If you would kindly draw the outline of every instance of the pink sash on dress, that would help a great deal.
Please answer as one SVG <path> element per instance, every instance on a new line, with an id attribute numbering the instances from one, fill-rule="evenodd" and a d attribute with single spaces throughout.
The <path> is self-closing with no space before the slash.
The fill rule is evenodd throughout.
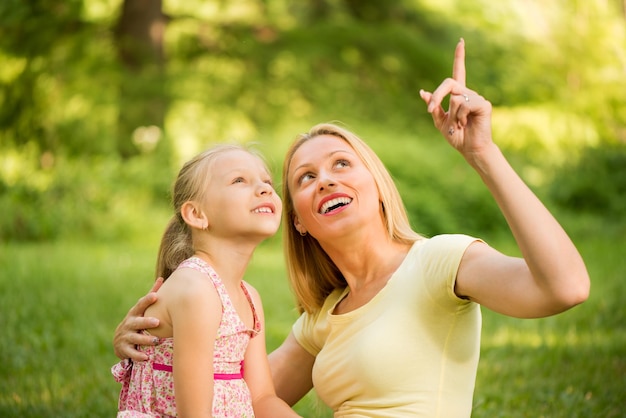
<path id="1" fill-rule="evenodd" d="M 228 380 L 243 379 L 243 360 L 241 364 L 240 372 L 232 374 L 216 373 L 214 375 L 214 380 Z M 171 365 L 167 365 L 158 363 L 153 363 L 153 369 L 162 371 L 171 372 L 173 371 L 173 367 Z"/>

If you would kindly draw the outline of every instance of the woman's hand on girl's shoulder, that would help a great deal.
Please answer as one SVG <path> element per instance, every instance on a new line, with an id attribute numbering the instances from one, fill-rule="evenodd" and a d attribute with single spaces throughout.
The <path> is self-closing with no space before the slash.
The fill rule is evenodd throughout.
<path id="1" fill-rule="evenodd" d="M 129 358 L 135 361 L 143 361 L 147 360 L 146 354 L 141 352 L 136 349 L 136 345 L 154 345 L 158 342 L 153 337 L 140 333 L 141 330 L 154 328 L 159 325 L 158 319 L 151 317 L 144 317 L 145 310 L 158 300 L 157 292 L 163 283 L 163 278 L 158 278 L 149 292 L 138 300 L 136 304 L 130 309 L 125 317 L 116 328 L 113 340 L 114 352 L 118 358 L 123 359 Z"/>

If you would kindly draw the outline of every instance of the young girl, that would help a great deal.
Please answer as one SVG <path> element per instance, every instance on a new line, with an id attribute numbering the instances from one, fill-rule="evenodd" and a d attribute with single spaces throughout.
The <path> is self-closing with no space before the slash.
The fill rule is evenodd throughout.
<path id="1" fill-rule="evenodd" d="M 240 146 L 219 145 L 197 156 L 185 164 L 178 175 L 173 191 L 174 216 L 170 221 L 163 236 L 157 261 L 157 277 L 167 278 L 158 292 L 160 298 L 145 314 L 159 318 L 159 327 L 149 330 L 157 345 L 139 347 L 149 358 L 144 362 L 123 361 L 114 366 L 112 371 L 117 381 L 123 384 L 120 396 L 118 417 L 178 416 L 191 417 L 254 417 L 298 416 L 295 412 L 275 395 L 266 353 L 262 304 L 258 292 L 242 279 L 256 246 L 265 239 L 275 234 L 279 226 L 282 209 L 281 201 L 273 188 L 269 171 L 261 158 Z"/>

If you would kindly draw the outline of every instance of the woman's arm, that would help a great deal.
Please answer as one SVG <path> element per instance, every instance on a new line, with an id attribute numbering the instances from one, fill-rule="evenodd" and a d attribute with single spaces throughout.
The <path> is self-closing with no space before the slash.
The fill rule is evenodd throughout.
<path id="1" fill-rule="evenodd" d="M 590 285 L 589 278 L 583 259 L 568 236 L 553 216 L 515 172 L 491 138 L 491 103 L 465 86 L 464 43 L 461 39 L 456 49 L 453 70 L 453 78 L 445 80 L 433 93 L 420 92 L 437 127 L 453 147 L 459 151 L 480 176 L 500 208 L 522 253 L 523 258 L 508 257 L 481 243 L 471 244 L 463 258 L 458 272 L 455 290 L 459 296 L 464 296 L 500 313 L 518 317 L 540 317 L 559 313 L 587 299 Z M 450 94 L 450 106 L 447 112 L 441 107 L 442 99 Z"/>
<path id="2" fill-rule="evenodd" d="M 517 175 L 510 166 L 496 146 L 483 150 L 480 156 L 475 156 L 477 170 L 498 204 L 509 225 L 524 259 L 505 256 L 483 244 L 472 245 L 464 256 L 459 269 L 456 289 L 458 293 L 500 313 L 518 317 L 543 317 L 559 313 L 586 300 L 588 296 L 590 283 L 583 259 L 570 239 L 554 217 Z"/>
<path id="3" fill-rule="evenodd" d="M 251 393 L 254 411 L 257 418 L 265 418 L 297 417 L 299 416 L 296 412 L 292 410 L 288 404 L 277 396 L 274 387 L 271 374 L 266 350 L 265 323 L 263 309 L 261 299 L 257 292 L 251 286 L 247 286 L 249 292 L 255 305 L 261 326 L 261 331 L 258 335 L 251 339 L 247 349 L 245 357 L 244 376 Z"/>
<path id="4" fill-rule="evenodd" d="M 475 243 L 470 246 L 464 255 L 458 271 L 455 291 L 459 296 L 466 297 L 498 313 L 521 318 L 535 318 L 553 315 L 564 311 L 586 300 L 589 293 L 589 279 L 580 255 L 571 251 L 574 247 L 568 238 L 553 236 L 546 237 L 542 232 L 534 231 L 537 240 L 545 238 L 549 242 L 538 244 L 534 240 L 516 236 L 516 240 L 525 258 L 520 258 L 507 256 L 482 243 Z M 527 232 L 532 232 L 533 228 L 528 225 Z M 537 224 L 537 228 L 542 228 L 541 224 Z"/>
<path id="5" fill-rule="evenodd" d="M 294 405 L 312 389 L 313 385 L 312 380 L 312 370 L 315 358 L 300 346 L 291 331 L 282 345 L 272 352 L 268 357 L 272 376 L 276 392 L 279 397 L 292 406 Z"/>
<path id="6" fill-rule="evenodd" d="M 144 313 L 149 306 L 156 302 L 157 298 L 157 291 L 163 283 L 163 278 L 158 278 L 149 293 L 142 297 L 138 301 L 128 312 L 126 316 L 116 328 L 113 340 L 114 351 L 116 356 L 121 359 L 131 358 L 134 361 L 143 361 L 147 360 L 147 355 L 135 349 L 137 345 L 155 345 L 155 338 L 138 332 L 142 330 L 158 327 L 159 323 L 158 318 L 144 317 Z"/>

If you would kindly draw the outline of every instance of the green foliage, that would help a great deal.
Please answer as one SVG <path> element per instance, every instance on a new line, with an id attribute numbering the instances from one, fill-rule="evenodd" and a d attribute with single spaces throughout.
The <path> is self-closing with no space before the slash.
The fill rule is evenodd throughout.
<path id="1" fill-rule="evenodd" d="M 0 220 L 0 241 L 50 240 L 70 236 L 89 236 L 99 239 L 125 238 L 129 240 L 136 236 L 141 237 L 150 229 L 155 219 L 159 219 L 169 201 L 169 189 L 174 175 L 168 171 L 159 171 L 148 155 L 125 161 L 111 158 L 94 157 L 77 160 L 48 153 L 37 159 L 36 146 L 28 153 L 7 152 L 0 157 L 0 209 L 4 216 Z"/>
<path id="2" fill-rule="evenodd" d="M 392 126 L 406 126 L 412 124 L 415 113 L 410 109 L 422 108 L 418 92 L 420 87 L 433 87 L 448 70 L 450 60 L 440 52 L 449 39 L 444 34 L 432 40 L 427 38 L 428 27 L 401 26 L 390 23 L 371 24 L 330 20 L 312 23 L 308 25 L 282 28 L 267 25 L 252 34 L 246 25 L 215 25 L 201 44 L 196 34 L 205 24 L 201 21 L 173 21 L 170 26 L 172 44 L 178 54 L 170 62 L 171 89 L 179 103 L 172 113 L 172 120 L 185 117 L 183 110 L 193 103 L 195 127 L 186 123 L 186 130 L 199 138 L 227 136 L 243 132 L 248 138 L 259 130 L 271 129 L 292 120 L 378 120 Z M 242 130 L 241 124 L 249 125 L 252 129 Z M 377 37 L 364 36 L 374 31 Z M 403 108 L 407 111 L 390 111 Z"/>
<path id="3" fill-rule="evenodd" d="M 556 178 L 550 190 L 552 198 L 559 204 L 572 211 L 585 211 L 612 218 L 622 219 L 626 213 L 626 144 L 615 144 L 598 147 L 590 147 L 582 149 L 579 158 L 564 165 L 562 169 L 557 172 Z"/>
<path id="4" fill-rule="evenodd" d="M 452 51 L 459 36 L 466 38 L 468 84 L 494 103 L 494 138 L 531 186 L 545 188 L 557 168 L 584 149 L 625 142 L 626 105 L 623 99 L 626 62 L 626 26 L 610 2 L 531 1 L 526 3 L 481 1 L 357 2 L 347 0 L 288 2 L 283 0 L 227 2 L 165 1 L 163 6 L 168 18 L 164 41 L 166 61 L 160 73 L 129 73 L 119 58 L 120 45 L 114 35 L 123 0 L 72 0 L 58 4 L 45 0 L 26 2 L 8 0 L 0 6 L 0 153 L 3 162 L 19 161 L 19 176 L 11 175 L 8 168 L 0 167 L 0 206 L 7 215 L 0 223 L 1 239 L 51 239 L 65 235 L 127 236 L 142 223 L 138 218 L 156 202 L 165 202 L 164 194 L 180 163 L 216 141 L 260 142 L 265 153 L 279 166 L 283 150 L 295 134 L 320 121 L 343 121 L 362 134 L 373 133 L 367 142 L 381 151 L 398 182 L 416 229 L 428 234 L 440 231 L 461 230 L 482 235 L 505 226 L 481 183 L 446 145 L 431 146 L 431 122 L 417 91 L 433 89 L 451 73 Z M 604 201 L 613 189 L 608 188 L 595 199 L 612 208 L 620 203 Z M 413 146 L 394 139 L 414 133 Z M 570 206 L 572 198 L 551 194 Z M 120 156 L 137 156 L 122 163 Z"/>
<path id="5" fill-rule="evenodd" d="M 421 133 L 412 137 L 405 134 L 376 132 L 370 136 L 376 150 L 391 173 L 401 194 L 414 229 L 427 236 L 443 233 L 456 233 L 460 231 L 472 235 L 482 237 L 506 229 L 506 223 L 493 199 L 479 177 L 455 150 L 434 129 L 424 126 L 415 129 Z"/>
<path id="6" fill-rule="evenodd" d="M 107 39 L 102 36 L 104 30 L 83 19 L 83 0 L 71 0 L 60 3 L 44 0 L 24 2 L 9 0 L 0 4 L 0 57 L 6 65 L 0 71 L 0 145 L 14 145 L 18 147 L 33 142 L 39 145 L 40 152 L 91 153 L 95 150 L 106 151 L 112 132 L 104 129 L 111 120 L 106 118 L 111 114 L 110 108 L 104 109 L 98 106 L 111 100 L 108 94 L 115 90 L 103 88 L 111 85 L 111 56 L 101 52 L 107 51 Z"/>
<path id="7" fill-rule="evenodd" d="M 17 0 L 4 0 L 0 6 L 0 25 L 4 36 L 0 37 L 0 48 L 18 56 L 46 56 L 49 52 L 51 40 L 64 36 L 70 36 L 76 29 L 81 13 L 83 1 L 79 0 L 69 0 L 61 3 L 50 0 L 32 0 L 28 2 L 24 2 Z"/>

